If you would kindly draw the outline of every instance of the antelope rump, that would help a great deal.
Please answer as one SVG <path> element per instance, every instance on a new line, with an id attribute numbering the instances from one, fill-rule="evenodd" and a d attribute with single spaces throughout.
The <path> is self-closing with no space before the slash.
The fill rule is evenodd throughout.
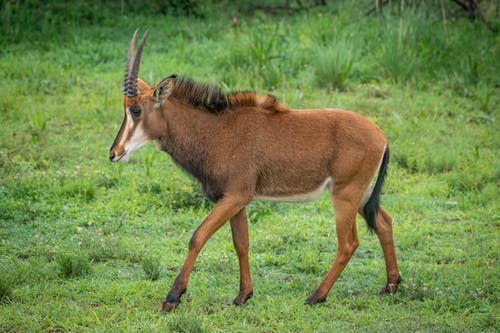
<path id="1" fill-rule="evenodd" d="M 318 199 L 328 188 L 334 210 L 337 239 L 337 251 L 333 264 L 322 281 L 305 302 L 312 305 L 323 301 L 352 256 L 359 244 L 356 226 L 356 213 L 362 215 L 370 228 L 378 235 L 384 256 L 388 283 L 379 294 L 383 295 L 396 292 L 401 279 L 397 263 L 390 215 L 379 206 L 379 199 L 389 160 L 389 146 L 381 130 L 369 120 L 353 112 L 334 109 L 310 110 L 292 110 L 282 105 L 272 95 L 260 96 L 252 92 L 223 93 L 217 86 L 197 83 L 187 78 L 171 75 L 154 86 L 150 86 L 138 77 L 140 61 L 147 34 L 145 33 L 134 56 L 137 33 L 136 29 L 130 44 L 125 74 L 123 108 L 124 120 L 108 155 L 112 162 L 127 161 L 132 153 L 151 141 L 156 141 L 158 148 L 168 153 L 176 163 L 199 181 L 207 198 L 216 204 L 192 236 L 184 264 L 162 306 L 163 311 L 169 311 L 179 305 L 181 296 L 185 292 L 195 260 L 208 239 L 229 220 L 240 269 L 240 290 L 233 303 L 237 305 L 243 304 L 254 294 L 248 256 L 249 242 L 246 206 L 253 200 L 289 201 L 298 202 Z"/>

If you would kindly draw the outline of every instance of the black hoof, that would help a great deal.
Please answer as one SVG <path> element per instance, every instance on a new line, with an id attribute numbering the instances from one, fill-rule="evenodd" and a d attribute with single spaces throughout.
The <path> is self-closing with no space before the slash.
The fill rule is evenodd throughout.
<path id="1" fill-rule="evenodd" d="M 162 305 L 162 312 L 168 312 L 170 311 L 179 305 L 181 301 L 180 300 L 181 296 L 186 292 L 186 288 L 180 292 L 175 292 L 175 288 L 174 291 L 171 291 L 163 302 Z"/>
<path id="2" fill-rule="evenodd" d="M 238 295 L 238 296 L 233 302 L 234 305 L 239 306 L 240 306 L 246 303 L 249 299 L 253 297 L 253 290 L 245 296 Z"/>
<path id="3" fill-rule="evenodd" d="M 312 306 L 320 303 L 324 303 L 326 301 L 326 297 L 324 298 L 319 298 L 315 293 L 308 297 L 305 303 L 306 304 Z"/>
<path id="4" fill-rule="evenodd" d="M 170 302 L 166 300 L 164 300 L 162 306 L 162 312 L 169 312 L 179 305 L 181 303 L 179 302 Z"/>
<path id="5" fill-rule="evenodd" d="M 383 296 L 390 295 L 394 294 L 397 290 L 399 285 L 402 281 L 402 279 L 400 275 L 396 283 L 387 283 L 387 285 L 380 291 L 378 295 L 381 297 Z"/>

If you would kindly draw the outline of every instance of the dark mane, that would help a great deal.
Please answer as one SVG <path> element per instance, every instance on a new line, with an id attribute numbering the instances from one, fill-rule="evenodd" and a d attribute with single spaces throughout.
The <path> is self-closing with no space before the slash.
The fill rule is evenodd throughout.
<path id="1" fill-rule="evenodd" d="M 285 112 L 290 110 L 278 102 L 273 95 L 260 96 L 253 92 L 249 91 L 226 94 L 217 86 L 210 84 L 202 83 L 198 83 L 187 77 L 177 76 L 175 80 L 170 96 L 198 108 L 203 109 L 211 113 L 220 114 L 229 109 L 234 109 L 238 107 L 259 107 L 274 112 Z"/>
<path id="2" fill-rule="evenodd" d="M 247 106 L 254 106 L 262 108 L 272 112 L 286 112 L 291 110 L 278 102 L 275 96 L 268 94 L 264 96 L 260 96 L 254 92 L 238 92 L 230 95 L 228 97 L 230 107 Z"/>
<path id="3" fill-rule="evenodd" d="M 170 96 L 198 108 L 204 109 L 211 113 L 217 114 L 221 113 L 228 108 L 228 104 L 227 95 L 217 86 L 209 84 L 197 83 L 190 79 L 185 77 L 181 77 L 177 76 L 175 80 Z"/>

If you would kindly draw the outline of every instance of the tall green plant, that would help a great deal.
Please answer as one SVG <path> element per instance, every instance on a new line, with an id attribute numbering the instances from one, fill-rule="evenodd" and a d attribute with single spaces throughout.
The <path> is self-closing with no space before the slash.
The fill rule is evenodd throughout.
<path id="1" fill-rule="evenodd" d="M 415 74 L 419 72 L 422 59 L 418 55 L 417 47 L 422 35 L 422 24 L 426 23 L 422 17 L 415 17 L 414 14 L 418 16 L 416 12 L 415 13 L 401 14 L 400 18 L 394 17 L 386 18 L 380 38 L 380 53 L 378 57 L 378 65 L 384 77 L 387 77 L 397 82 L 402 82 L 413 79 Z"/>
<path id="2" fill-rule="evenodd" d="M 358 52 L 355 45 L 346 39 L 337 38 L 333 40 L 331 45 L 316 48 L 315 54 L 314 73 L 316 83 L 321 87 L 333 89 L 344 90 L 347 88 L 348 83 L 352 76 L 354 64 L 358 57 Z"/>

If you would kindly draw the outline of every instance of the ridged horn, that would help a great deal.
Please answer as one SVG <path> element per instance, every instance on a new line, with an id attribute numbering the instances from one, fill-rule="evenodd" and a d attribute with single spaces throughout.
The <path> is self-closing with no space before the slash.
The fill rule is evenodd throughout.
<path id="1" fill-rule="evenodd" d="M 137 38 L 137 34 L 139 29 L 136 29 L 132 37 L 129 48 L 128 55 L 125 72 L 124 87 L 124 95 L 130 98 L 134 98 L 138 95 L 137 82 L 141 56 L 143 49 L 148 33 L 148 31 L 145 32 L 138 47 L 137 52 L 134 59 L 134 49 L 136 42 Z"/>

